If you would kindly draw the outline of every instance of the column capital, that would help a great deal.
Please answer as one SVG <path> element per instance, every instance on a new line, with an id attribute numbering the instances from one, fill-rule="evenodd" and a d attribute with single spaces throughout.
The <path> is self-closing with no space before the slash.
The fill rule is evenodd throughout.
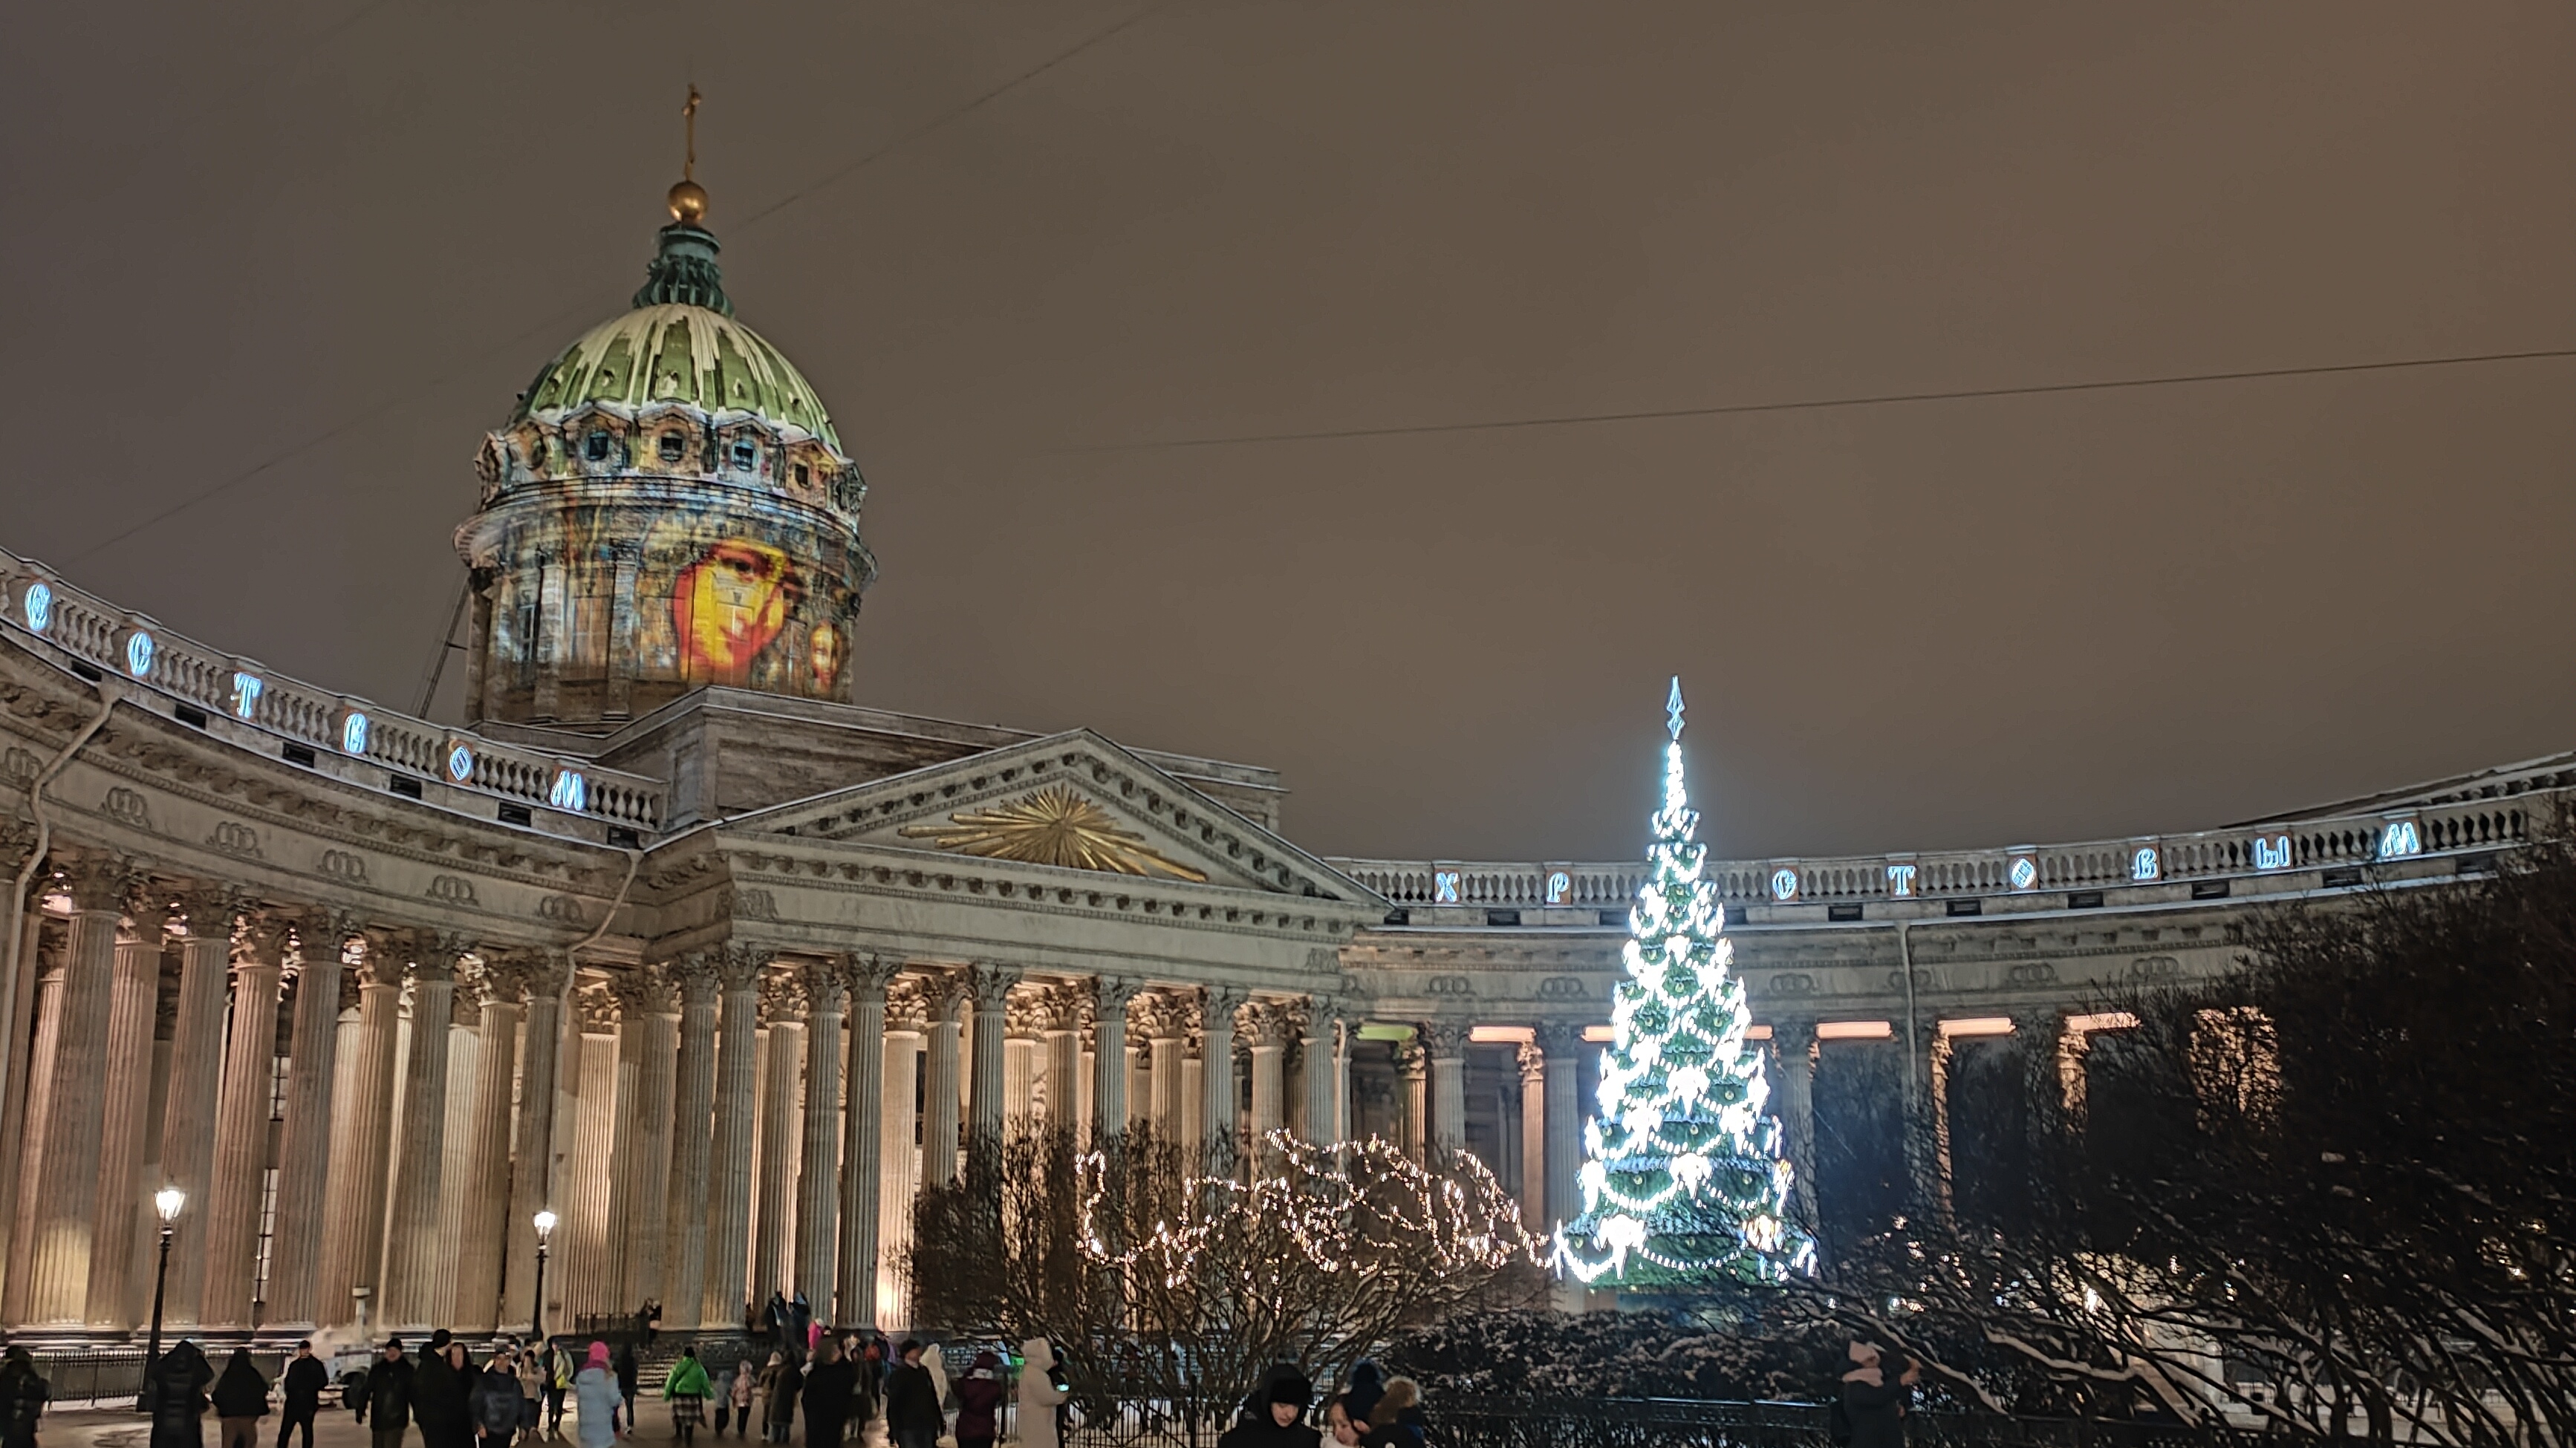
<path id="1" fill-rule="evenodd" d="M 1079 983 L 1059 983 L 1044 988 L 1033 1000 L 1039 1016 L 1039 1028 L 1044 1033 L 1074 1032 L 1082 1029 L 1095 1008 L 1096 992 L 1092 986 Z"/>
<path id="2" fill-rule="evenodd" d="M 1516 1062 L 1523 1085 L 1544 1082 L 1546 1052 L 1533 1041 L 1521 1043 L 1517 1049 Z"/>
<path id="3" fill-rule="evenodd" d="M 1037 1039 L 1049 1029 L 1052 1016 L 1046 997 L 1048 987 L 1031 984 L 1010 994 L 1006 1001 L 1006 1033 L 1010 1038 Z"/>
<path id="4" fill-rule="evenodd" d="M 975 1009 L 980 1012 L 1005 1009 L 1010 990 L 1019 982 L 1022 972 L 1019 967 L 990 962 L 979 962 L 968 965 L 962 975 L 963 989 L 972 999 Z"/>
<path id="5" fill-rule="evenodd" d="M 251 909 L 242 911 L 243 930 L 240 935 L 245 951 L 263 964 L 284 965 L 293 948 L 299 923 L 295 916 L 285 911 Z M 183 937 L 190 940 L 214 939 L 219 937 L 199 934 L 196 929 L 197 909 L 195 902 L 189 902 L 190 927 Z M 226 921 L 233 918 L 231 912 L 242 909 L 238 901 L 224 906 Z M 221 937 L 228 945 L 234 934 L 228 923 Z"/>
<path id="6" fill-rule="evenodd" d="M 1535 1041 L 1545 1056 L 1553 1058 L 1563 1058 L 1575 1055 L 1583 1043 L 1583 1027 L 1573 1022 L 1538 1022 L 1534 1028 Z"/>
<path id="7" fill-rule="evenodd" d="M 1811 1015 L 1789 1015 L 1774 1019 L 1771 1023 L 1774 1048 L 1784 1049 L 1812 1045 L 1816 1038 L 1817 1018 Z"/>
<path id="8" fill-rule="evenodd" d="M 709 951 L 688 952 L 670 964 L 667 972 L 678 988 L 684 1007 L 712 1006 L 719 1000 L 723 983 L 721 971 Z"/>
<path id="9" fill-rule="evenodd" d="M 874 952 L 859 952 L 848 956 L 846 967 L 851 990 L 855 998 L 882 997 L 903 970 L 902 962 Z"/>
<path id="10" fill-rule="evenodd" d="M 1137 996 L 1129 1008 L 1130 1029 L 1146 1040 L 1186 1039 L 1196 1033 L 1201 1010 L 1194 992 L 1158 991 Z"/>
<path id="11" fill-rule="evenodd" d="M 807 1003 L 804 984 L 794 972 L 768 972 L 761 977 L 761 1022 L 765 1025 L 800 1025 L 804 1023 Z"/>
<path id="12" fill-rule="evenodd" d="M 473 951 L 473 942 L 462 933 L 429 929 L 411 931 L 411 957 L 415 980 L 452 979 L 461 959 Z"/>
<path id="13" fill-rule="evenodd" d="M 1464 1020 L 1441 1019 L 1421 1023 L 1418 1027 L 1418 1038 L 1434 1060 L 1461 1059 L 1469 1042 L 1472 1025 Z"/>
<path id="14" fill-rule="evenodd" d="M 921 977 L 906 975 L 891 980 L 886 987 L 885 1017 L 887 1031 L 927 1032 L 932 1011 L 930 996 Z"/>
<path id="15" fill-rule="evenodd" d="M 131 887 L 141 877 L 132 860 L 103 851 L 86 850 L 69 853 L 63 864 L 62 876 L 76 912 L 98 914 L 126 912 Z"/>
<path id="16" fill-rule="evenodd" d="M 675 990 L 665 967 L 655 964 L 644 964 L 624 970 L 611 978 L 609 990 L 617 1005 L 621 1024 L 641 1021 L 645 1016 L 675 1014 L 678 1007 Z"/>
<path id="17" fill-rule="evenodd" d="M 347 941 L 360 933 L 358 919 L 351 913 L 329 906 L 309 906 L 298 912 L 295 918 L 297 953 L 307 963 L 326 961 L 335 969 L 344 962 Z"/>
<path id="18" fill-rule="evenodd" d="M 850 987 L 846 964 L 840 956 L 805 962 L 800 971 L 810 1015 L 841 1015 L 847 1012 Z"/>
<path id="19" fill-rule="evenodd" d="M 526 971 L 526 989 L 532 1004 L 536 999 L 562 996 L 571 980 L 577 966 L 569 950 L 553 947 L 541 947 L 517 953 Z"/>
<path id="20" fill-rule="evenodd" d="M 1114 1013 L 1123 1017 L 1130 1002 L 1137 998 L 1142 986 L 1140 982 L 1128 977 L 1104 975 L 1093 977 L 1089 986 L 1095 1013 L 1104 1017 Z"/>
<path id="21" fill-rule="evenodd" d="M 765 948 L 747 942 L 729 941 L 708 952 L 708 957 L 718 973 L 726 993 L 758 989 L 770 957 L 770 952 Z"/>
<path id="22" fill-rule="evenodd" d="M 1259 998 L 1245 1003 L 1239 1010 L 1238 1029 L 1242 1038 L 1252 1047 L 1283 1047 L 1292 1036 L 1302 1037 L 1305 1033 L 1305 1014 L 1302 1005 L 1279 999 Z"/>
<path id="23" fill-rule="evenodd" d="M 571 994 L 572 1006 L 579 1020 L 582 1033 L 589 1035 L 614 1034 L 618 1024 L 616 1002 L 606 981 L 593 980 L 576 987 Z"/>
<path id="24" fill-rule="evenodd" d="M 183 924 L 177 934 L 186 939 L 231 939 L 236 918 L 252 909 L 252 904 L 237 887 L 225 882 L 188 881 L 179 885 L 176 895 Z"/>
<path id="25" fill-rule="evenodd" d="M 1211 986 L 1205 988 L 1202 1005 L 1203 1022 L 1222 1020 L 1230 1029 L 1236 1012 L 1252 999 L 1250 993 L 1240 988 Z"/>
<path id="26" fill-rule="evenodd" d="M 530 967 L 518 952 L 492 951 L 477 956 L 477 966 L 466 983 L 478 1005 L 518 1005 L 529 986 Z M 469 994 L 469 989 L 459 989 L 460 999 Z"/>

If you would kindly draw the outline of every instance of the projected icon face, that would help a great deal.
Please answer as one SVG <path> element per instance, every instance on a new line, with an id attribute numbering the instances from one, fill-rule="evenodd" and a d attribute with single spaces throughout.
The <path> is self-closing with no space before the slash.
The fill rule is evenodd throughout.
<path id="1" fill-rule="evenodd" d="M 831 624 L 825 623 L 814 626 L 809 639 L 809 661 L 814 682 L 814 693 L 829 696 L 846 661 L 846 646 L 838 630 Z"/>
<path id="2" fill-rule="evenodd" d="M 684 678 L 737 687 L 748 682 L 753 662 L 777 639 L 798 589 L 791 563 L 783 550 L 736 537 L 716 543 L 677 577 L 671 600 Z"/>

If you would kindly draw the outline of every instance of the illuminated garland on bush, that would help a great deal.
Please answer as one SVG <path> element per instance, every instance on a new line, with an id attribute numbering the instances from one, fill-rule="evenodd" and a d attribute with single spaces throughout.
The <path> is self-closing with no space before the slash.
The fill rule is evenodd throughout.
<path id="1" fill-rule="evenodd" d="M 1813 1267 L 1814 1244 L 1785 1217 L 1792 1167 L 1783 1156 L 1779 1123 L 1766 1112 L 1767 1088 L 1759 1051 L 1746 1045 L 1748 1019 L 1742 982 L 1733 975 L 1719 894 L 1702 876 L 1706 847 L 1694 840 L 1698 815 L 1688 805 L 1680 746 L 1683 700 L 1676 678 L 1670 696 L 1663 802 L 1652 821 L 1651 876 L 1640 889 L 1612 1012 L 1613 1042 L 1602 1058 L 1598 1115 L 1585 1126 L 1586 1159 L 1579 1172 L 1583 1214 L 1556 1231 L 1554 1262 L 1587 1284 L 1605 1278 L 1629 1286 L 1776 1281 Z"/>

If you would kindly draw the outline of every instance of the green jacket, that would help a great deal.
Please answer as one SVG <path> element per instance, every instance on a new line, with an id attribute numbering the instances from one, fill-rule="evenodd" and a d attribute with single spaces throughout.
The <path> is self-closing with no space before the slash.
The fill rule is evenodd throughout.
<path id="1" fill-rule="evenodd" d="M 709 1378 L 701 1362 L 693 1354 L 680 1358 L 670 1371 L 663 1388 L 666 1399 L 686 1397 L 704 1398 L 710 1396 L 712 1391 Z"/>

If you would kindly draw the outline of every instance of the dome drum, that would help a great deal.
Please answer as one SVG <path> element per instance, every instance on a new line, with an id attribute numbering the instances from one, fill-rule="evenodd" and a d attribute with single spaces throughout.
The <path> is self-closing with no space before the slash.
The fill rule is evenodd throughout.
<path id="1" fill-rule="evenodd" d="M 665 402 L 635 409 L 597 402 L 551 419 L 527 416 L 488 436 L 476 460 L 486 508 L 519 490 L 569 482 L 594 482 L 612 479 L 686 479 L 765 490 L 796 502 L 841 513 L 855 529 L 866 487 L 856 467 L 810 433 L 751 412 L 727 410 L 711 414 L 690 404 Z"/>

